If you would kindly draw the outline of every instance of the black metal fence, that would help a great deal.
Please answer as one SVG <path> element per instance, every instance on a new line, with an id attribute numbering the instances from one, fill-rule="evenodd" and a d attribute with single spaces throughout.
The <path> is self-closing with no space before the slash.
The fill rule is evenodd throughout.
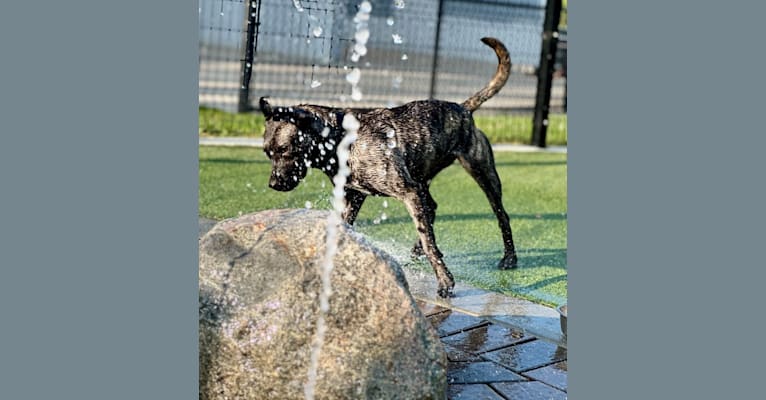
<path id="1" fill-rule="evenodd" d="M 367 0 L 373 5 L 368 24 L 370 36 L 366 46 L 369 52 L 356 63 L 350 59 L 354 42 L 355 25 L 353 19 L 361 0 L 200 0 L 200 48 L 199 105 L 234 112 L 250 111 L 260 96 L 268 95 L 274 104 L 314 103 L 335 106 L 373 107 L 392 106 L 430 97 L 461 102 L 485 85 L 495 72 L 497 60 L 494 53 L 479 41 L 484 36 L 498 37 L 508 47 L 513 62 L 512 75 L 502 91 L 482 106 L 480 112 L 510 112 L 527 114 L 531 120 L 534 112 L 565 112 L 566 102 L 565 62 L 566 55 L 562 33 L 557 30 L 558 16 L 553 23 L 548 18 L 548 28 L 557 33 L 542 34 L 546 24 L 546 0 Z M 346 75 L 356 67 L 362 72 L 359 87 L 363 95 L 361 101 L 353 101 Z M 544 49 L 555 55 L 546 59 Z M 535 116 L 535 121 L 547 119 Z"/>

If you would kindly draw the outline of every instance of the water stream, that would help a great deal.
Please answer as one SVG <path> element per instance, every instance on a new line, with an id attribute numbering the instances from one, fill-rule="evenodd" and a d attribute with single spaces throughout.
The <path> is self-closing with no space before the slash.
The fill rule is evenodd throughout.
<path id="1" fill-rule="evenodd" d="M 329 299 L 332 294 L 331 275 L 334 265 L 333 260 L 338 248 L 338 234 L 342 220 L 342 213 L 345 207 L 344 187 L 350 172 L 348 165 L 349 152 L 351 144 L 357 139 L 357 134 L 360 124 L 356 117 L 350 113 L 346 113 L 343 119 L 342 126 L 345 131 L 344 137 L 336 147 L 336 151 L 339 169 L 333 178 L 332 205 L 326 227 L 326 251 L 320 267 L 321 277 L 321 289 L 319 293 L 319 310 L 316 327 L 316 332 L 312 342 L 307 381 L 304 387 L 304 396 L 306 400 L 314 400 L 318 371 L 318 365 L 327 329 L 326 322 L 326 317 L 329 312 Z M 355 44 L 351 60 L 356 63 L 367 52 L 366 43 L 369 36 L 367 25 L 372 7 L 369 1 L 360 2 L 358 14 L 353 18 L 356 25 Z M 357 101 L 361 100 L 362 94 L 357 86 L 362 73 L 359 69 L 355 68 L 345 77 L 352 86 L 352 100 Z"/>

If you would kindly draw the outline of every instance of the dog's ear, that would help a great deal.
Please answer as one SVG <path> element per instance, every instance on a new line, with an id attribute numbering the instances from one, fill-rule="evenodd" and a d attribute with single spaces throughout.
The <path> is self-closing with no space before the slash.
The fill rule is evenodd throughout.
<path id="1" fill-rule="evenodd" d="M 266 99 L 268 97 L 261 97 L 259 101 L 260 108 L 262 112 L 267 119 L 271 117 L 273 113 L 273 112 L 272 108 Z"/>
<path id="2" fill-rule="evenodd" d="M 318 116 L 312 112 L 301 108 L 293 107 L 283 108 L 285 107 L 279 107 L 275 110 L 271 110 L 271 119 L 275 121 L 287 121 L 296 125 L 300 129 L 305 132 L 321 132 L 325 126 L 323 120 Z"/>

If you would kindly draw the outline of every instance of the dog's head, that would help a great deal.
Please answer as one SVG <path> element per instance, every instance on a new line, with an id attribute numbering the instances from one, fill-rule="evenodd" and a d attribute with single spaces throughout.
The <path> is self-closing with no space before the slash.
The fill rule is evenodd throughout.
<path id="1" fill-rule="evenodd" d="M 308 159 L 310 152 L 313 138 L 325 127 L 321 119 L 311 112 L 299 107 L 272 107 L 265 98 L 260 98 L 260 107 L 266 119 L 266 126 L 264 136 L 264 152 L 271 161 L 272 165 L 269 187 L 281 191 L 289 191 L 295 188 L 306 175 L 309 163 Z"/>

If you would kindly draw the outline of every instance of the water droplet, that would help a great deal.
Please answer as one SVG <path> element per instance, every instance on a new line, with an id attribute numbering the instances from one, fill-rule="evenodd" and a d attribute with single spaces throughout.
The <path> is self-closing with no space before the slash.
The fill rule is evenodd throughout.
<path id="1" fill-rule="evenodd" d="M 332 143 L 325 143 L 325 145 L 324 145 L 328 150 L 332 150 L 334 146 L 333 145 Z"/>
<path id="2" fill-rule="evenodd" d="M 381 214 L 380 219 L 384 221 L 387 219 L 387 216 L 385 212 L 384 212 L 382 213 Z"/>
<path id="3" fill-rule="evenodd" d="M 359 11 L 365 13 L 370 13 L 372 9 L 372 6 L 370 2 L 365 0 L 360 4 L 360 8 Z"/>
<path id="4" fill-rule="evenodd" d="M 220 16 L 224 16 L 224 12 L 220 12 Z"/>
<path id="5" fill-rule="evenodd" d="M 547 126 L 549 123 L 548 119 L 544 119 L 542 122 L 544 126 Z"/>
<path id="6" fill-rule="evenodd" d="M 315 37 L 319 37 L 322 34 L 323 30 L 321 26 L 318 26 L 313 29 L 312 33 Z"/>
<path id="7" fill-rule="evenodd" d="M 387 138 L 393 138 L 395 135 L 395 131 L 394 129 L 390 129 L 386 134 Z"/>
<path id="8" fill-rule="evenodd" d="M 356 101 L 360 101 L 362 98 L 362 93 L 360 89 L 358 87 L 354 86 L 352 89 L 352 93 L 351 96 L 352 100 Z"/>
<path id="9" fill-rule="evenodd" d="M 389 26 L 393 26 L 395 21 L 393 17 L 388 17 L 386 21 L 387 25 Z"/>
<path id="10" fill-rule="evenodd" d="M 312 88 L 316 88 L 322 85 L 322 83 L 321 82 L 317 80 L 313 80 L 311 83 L 310 87 Z"/>
<path id="11" fill-rule="evenodd" d="M 321 133 L 320 134 L 321 136 L 326 138 L 329 135 L 330 131 L 329 127 L 324 127 Z"/>
<path id="12" fill-rule="evenodd" d="M 403 0 L 395 0 L 394 3 L 394 4 L 397 9 L 401 9 L 405 8 L 405 1 Z"/>
<path id="13" fill-rule="evenodd" d="M 367 49 L 365 45 L 361 44 L 356 44 L 354 47 L 354 52 L 360 56 L 363 56 L 367 54 Z M 358 57 L 357 60 L 355 61 L 358 61 Z"/>
<path id="14" fill-rule="evenodd" d="M 368 40 L 370 35 L 370 31 L 367 29 L 362 29 L 358 31 L 357 31 L 355 35 L 355 39 L 356 43 L 364 45 Z"/>
<path id="15" fill-rule="evenodd" d="M 400 75 L 395 77 L 392 80 L 392 87 L 396 89 L 398 89 L 403 81 L 403 77 Z"/>
<path id="16" fill-rule="evenodd" d="M 401 60 L 408 60 L 408 58 L 407 54 L 403 54 L 401 57 Z"/>
<path id="17" fill-rule="evenodd" d="M 342 126 L 345 130 L 350 131 L 356 131 L 359 129 L 360 125 L 359 121 L 357 120 L 353 114 L 348 113 L 347 115 L 346 113 L 343 119 Z"/>
<path id="18" fill-rule="evenodd" d="M 380 224 L 381 221 L 380 218 L 376 218 L 373 220 L 373 224 Z"/>
<path id="19" fill-rule="evenodd" d="M 306 201 L 305 204 L 305 208 L 307 209 L 311 209 L 312 207 L 312 203 L 310 201 Z"/>
<path id="20" fill-rule="evenodd" d="M 386 208 L 388 207 L 388 203 L 387 200 L 383 200 L 382 205 L 385 209 Z"/>
<path id="21" fill-rule="evenodd" d="M 293 0 L 293 4 L 297 11 L 299 12 L 303 12 L 304 10 L 300 2 L 300 0 Z"/>
<path id="22" fill-rule="evenodd" d="M 401 44 L 403 43 L 403 39 L 402 39 L 401 35 L 397 34 L 392 34 L 393 42 L 396 44 Z"/>
<path id="23" fill-rule="evenodd" d="M 356 68 L 346 75 L 346 80 L 353 85 L 357 84 L 359 82 L 361 75 L 361 71 L 357 68 Z"/>
<path id="24" fill-rule="evenodd" d="M 393 140 L 389 140 L 387 143 L 387 147 L 390 149 L 392 149 L 396 147 L 396 142 Z"/>
<path id="25" fill-rule="evenodd" d="M 390 149 L 387 150 L 383 153 L 387 156 L 390 156 L 392 153 Z"/>

